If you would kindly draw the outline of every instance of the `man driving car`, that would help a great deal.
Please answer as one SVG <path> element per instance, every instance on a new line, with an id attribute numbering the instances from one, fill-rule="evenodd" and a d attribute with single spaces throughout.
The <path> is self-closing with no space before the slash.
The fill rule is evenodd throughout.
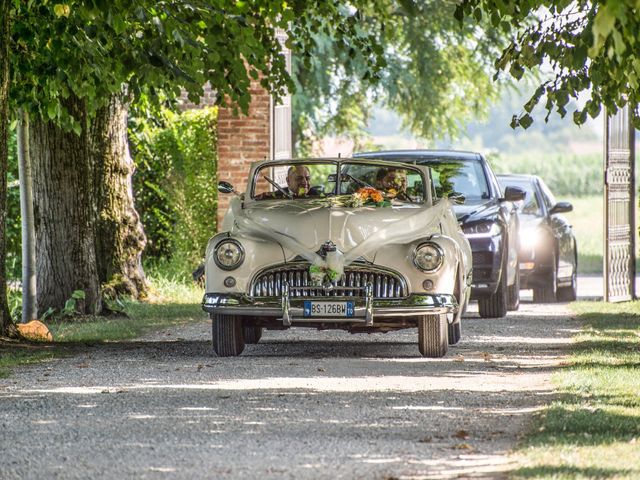
<path id="1" fill-rule="evenodd" d="M 295 197 L 301 197 L 305 196 L 309 193 L 311 178 L 309 169 L 304 165 L 294 165 L 289 168 L 287 174 L 287 185 L 286 191 Z"/>
<path id="2" fill-rule="evenodd" d="M 259 200 L 289 198 L 305 197 L 309 194 L 311 178 L 309 168 L 304 165 L 293 165 L 288 168 L 286 178 L 287 187 L 282 187 L 265 174 L 261 177 L 268 182 L 275 190 L 258 194 L 255 198 Z"/>

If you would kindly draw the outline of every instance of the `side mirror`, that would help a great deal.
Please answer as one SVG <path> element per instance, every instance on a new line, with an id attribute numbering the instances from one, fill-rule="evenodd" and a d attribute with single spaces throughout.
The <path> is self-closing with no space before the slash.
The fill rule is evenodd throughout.
<path id="1" fill-rule="evenodd" d="M 460 205 L 465 203 L 466 199 L 465 195 L 459 192 L 453 191 L 449 194 L 448 199 L 455 204 L 456 204 Z"/>
<path id="2" fill-rule="evenodd" d="M 233 185 L 228 182 L 224 181 L 220 181 L 218 184 L 218 191 L 222 193 L 235 193 L 235 189 L 234 189 Z"/>
<path id="3" fill-rule="evenodd" d="M 573 210 L 573 206 L 570 202 L 562 201 L 555 204 L 550 211 L 550 214 L 554 214 L 570 212 Z"/>
<path id="4" fill-rule="evenodd" d="M 505 192 L 503 200 L 513 202 L 524 200 L 526 195 L 526 192 L 520 188 L 516 187 L 508 186 L 505 188 Z"/>

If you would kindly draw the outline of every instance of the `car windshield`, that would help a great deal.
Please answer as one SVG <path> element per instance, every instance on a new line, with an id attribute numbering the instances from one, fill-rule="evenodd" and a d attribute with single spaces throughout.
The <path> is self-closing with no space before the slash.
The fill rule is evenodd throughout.
<path id="1" fill-rule="evenodd" d="M 490 198 L 490 194 L 489 189 L 482 164 L 479 160 L 439 160 L 425 163 L 430 167 L 432 179 L 434 185 L 436 197 L 440 198 L 455 195 L 463 195 L 467 202 L 477 201 Z"/>
<path id="2" fill-rule="evenodd" d="M 371 196 L 377 199 L 381 197 L 385 200 L 398 202 L 421 203 L 425 201 L 424 185 L 425 181 L 422 173 L 419 169 L 403 166 L 373 164 L 345 161 L 347 162 L 323 162 L 265 164 L 256 171 L 252 194 L 254 200 L 288 199 L 292 200 L 352 195 L 356 194 L 364 196 L 365 200 Z M 338 183 L 338 167 L 341 171 Z"/>
<path id="3" fill-rule="evenodd" d="M 498 177 L 498 181 L 503 189 L 509 186 L 517 187 L 525 191 L 525 199 L 520 201 L 515 202 L 521 213 L 538 216 L 542 214 L 539 202 L 533 185 L 530 180 L 524 179 L 523 180 L 510 178 Z"/>

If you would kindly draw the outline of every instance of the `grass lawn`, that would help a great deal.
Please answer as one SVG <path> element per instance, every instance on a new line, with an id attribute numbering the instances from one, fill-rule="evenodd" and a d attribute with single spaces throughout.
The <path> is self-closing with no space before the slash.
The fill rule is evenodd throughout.
<path id="1" fill-rule="evenodd" d="M 164 277 L 153 278 L 150 274 L 152 293 L 150 301 L 145 303 L 128 301 L 124 303 L 127 316 L 117 316 L 104 318 L 94 317 L 66 320 L 51 320 L 45 322 L 54 336 L 54 343 L 0 342 L 0 378 L 8 375 L 12 366 L 44 361 L 72 353 L 77 346 L 83 344 L 125 340 L 138 337 L 146 332 L 188 322 L 201 321 L 207 317 L 200 307 L 203 291 L 200 287 Z"/>
<path id="2" fill-rule="evenodd" d="M 617 304 L 607 304 L 599 302 L 581 302 L 572 304 L 572 308 L 584 322 L 584 330 L 577 336 L 575 346 L 566 367 L 554 376 L 558 399 L 550 405 L 517 453 L 523 466 L 512 475 L 514 479 L 640 479 L 640 302 Z"/>

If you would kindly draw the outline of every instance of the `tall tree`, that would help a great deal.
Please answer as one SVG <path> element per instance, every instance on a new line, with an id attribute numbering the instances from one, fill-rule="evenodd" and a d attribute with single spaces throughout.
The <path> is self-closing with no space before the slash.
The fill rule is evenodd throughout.
<path id="1" fill-rule="evenodd" d="M 9 57 L 10 27 L 9 18 L 10 0 L 0 0 L 0 337 L 8 334 L 11 320 L 8 308 L 6 273 L 6 230 L 7 206 L 6 202 L 7 196 L 8 145 L 8 107 L 9 85 Z"/>
<path id="2" fill-rule="evenodd" d="M 101 173 L 118 171 L 123 162 L 114 155 L 101 158 L 114 163 L 97 166 L 92 163 L 92 151 L 125 152 L 120 147 L 107 147 L 99 140 L 91 142 L 91 132 L 114 132 L 122 116 L 114 113 L 105 125 L 99 126 L 101 111 L 114 112 L 108 105 L 126 84 L 133 100 L 144 95 L 154 103 L 176 98 L 185 88 L 193 101 L 203 94 L 203 85 L 208 82 L 218 94 L 218 103 L 231 102 L 246 111 L 250 101 L 249 80 L 256 78 L 277 97 L 292 86 L 275 32 L 276 27 L 290 31 L 291 45 L 295 52 L 308 48 L 314 34 L 323 31 L 347 48 L 369 52 L 366 63 L 368 72 L 376 74 L 383 62 L 381 56 L 371 52 L 372 37 L 363 32 L 355 20 L 361 2 L 344 2 L 259 0 L 254 2 L 224 2 L 200 0 L 169 2 L 145 0 L 136 3 L 120 0 L 109 2 L 71 0 L 63 4 L 16 4 L 13 53 L 14 79 L 11 95 L 15 106 L 26 108 L 31 114 L 31 137 L 35 180 L 36 220 L 38 232 L 38 307 L 42 311 L 50 307 L 60 308 L 71 291 L 82 289 L 86 293 L 85 312 L 94 314 L 100 307 L 98 273 L 128 262 L 114 262 L 106 269 L 97 264 L 96 245 L 88 240 L 97 238 L 97 215 L 108 221 L 131 209 L 130 197 L 121 212 L 106 212 L 108 194 L 96 195 Z M 119 254 L 118 241 L 108 246 L 114 256 Z M 125 254 L 135 257 L 141 241 Z M 65 229 L 65 239 L 59 234 L 62 223 Z"/>
<path id="3" fill-rule="evenodd" d="M 538 72 L 545 66 L 551 66 L 551 74 L 542 76 L 536 91 L 523 107 L 521 112 L 513 116 L 512 125 L 527 128 L 533 121 L 530 113 L 544 97 L 547 117 L 554 110 L 564 118 L 571 98 L 577 99 L 580 94 L 588 95 L 587 102 L 573 110 L 574 123 L 583 124 L 588 116 L 597 117 L 603 105 L 612 113 L 629 102 L 635 127 L 640 129 L 640 13 L 640 4 L 635 0 L 564 1 L 552 0 L 525 0 L 517 2 L 506 2 L 494 0 L 463 0 L 457 7 L 455 15 L 463 25 L 487 18 L 495 30 L 501 31 L 512 40 L 495 60 L 496 77 L 503 71 L 515 79 L 521 79 L 526 72 Z"/>
<path id="4" fill-rule="evenodd" d="M 106 295 L 110 297 L 124 294 L 137 298 L 144 298 L 149 290 L 142 266 L 141 256 L 147 241 L 140 218 L 133 204 L 133 193 L 132 178 L 134 166 L 130 153 L 127 135 L 128 95 L 124 92 L 111 95 L 110 103 L 97 111 L 91 125 L 90 137 L 91 145 L 91 157 L 94 174 L 96 209 L 96 255 L 99 281 L 107 291 Z"/>
<path id="5" fill-rule="evenodd" d="M 369 75 L 365 67 L 366 57 L 356 50 L 341 49 L 339 44 L 326 34 L 316 35 L 313 49 L 306 55 L 294 58 L 293 70 L 297 88 L 293 100 L 295 138 L 299 152 L 306 153 L 315 140 L 328 134 L 346 135 L 357 141 L 366 137 L 366 129 L 373 104 L 381 104 L 401 115 L 405 127 L 423 138 L 432 139 L 448 135 L 455 137 L 463 124 L 484 114 L 487 106 L 498 87 L 491 80 L 492 58 L 498 55 L 504 40 L 500 32 L 482 32 L 473 24 L 460 28 L 453 16 L 455 4 L 451 2 L 410 0 L 401 2 L 389 0 L 374 0 L 360 14 L 359 21 L 376 40 L 375 52 L 385 55 L 386 67 L 376 75 Z"/>
<path id="6" fill-rule="evenodd" d="M 96 313 L 101 311 L 101 306 L 95 244 L 95 196 L 91 153 L 89 147 L 85 101 L 73 96 L 65 101 L 65 109 L 82 124 L 80 135 L 63 129 L 50 120 L 37 119 L 30 123 L 30 147 L 34 163 L 34 188 L 37 255 L 37 303 L 40 315 L 49 308 L 61 308 L 77 289 L 85 292 L 84 299 L 77 304 L 79 312 Z"/>

